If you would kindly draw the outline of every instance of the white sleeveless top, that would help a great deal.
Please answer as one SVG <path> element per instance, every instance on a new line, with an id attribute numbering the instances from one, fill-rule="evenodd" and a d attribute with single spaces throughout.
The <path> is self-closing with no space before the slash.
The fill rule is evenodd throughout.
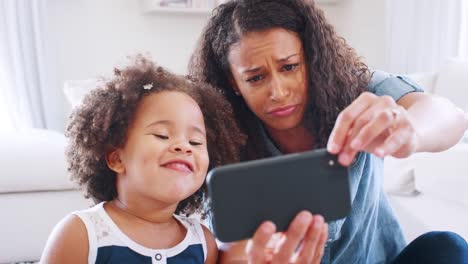
<path id="1" fill-rule="evenodd" d="M 164 264 L 193 263 L 204 263 L 206 259 L 207 253 L 206 241 L 202 227 L 198 220 L 176 215 L 173 216 L 187 229 L 186 237 L 177 245 L 168 249 L 153 249 L 145 247 L 137 243 L 124 234 L 105 211 L 103 206 L 105 202 L 102 202 L 89 209 L 72 213 L 80 218 L 86 226 L 89 244 L 89 250 L 88 263 L 147 263 Z"/>

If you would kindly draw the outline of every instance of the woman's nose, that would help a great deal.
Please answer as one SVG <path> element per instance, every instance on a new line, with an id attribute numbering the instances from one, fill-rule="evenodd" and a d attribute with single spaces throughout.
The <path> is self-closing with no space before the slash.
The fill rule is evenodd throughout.
<path id="1" fill-rule="evenodd" d="M 271 85 L 270 97 L 272 101 L 280 101 L 289 94 L 289 90 L 286 87 L 282 82 L 279 76 L 272 76 L 271 82 L 270 86 Z"/>

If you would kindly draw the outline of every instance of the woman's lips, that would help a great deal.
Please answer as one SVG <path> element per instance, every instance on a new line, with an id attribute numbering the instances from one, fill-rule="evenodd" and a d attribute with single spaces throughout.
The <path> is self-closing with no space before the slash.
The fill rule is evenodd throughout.
<path id="1" fill-rule="evenodd" d="M 298 105 L 292 105 L 288 106 L 276 108 L 268 112 L 268 114 L 278 117 L 285 117 L 289 116 L 296 110 Z"/>

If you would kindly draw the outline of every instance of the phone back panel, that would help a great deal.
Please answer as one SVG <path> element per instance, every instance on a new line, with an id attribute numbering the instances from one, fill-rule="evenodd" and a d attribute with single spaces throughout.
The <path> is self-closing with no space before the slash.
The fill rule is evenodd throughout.
<path id="1" fill-rule="evenodd" d="M 267 220 L 274 222 L 278 231 L 286 230 L 289 224 L 300 210 L 307 210 L 314 214 L 321 214 L 327 222 L 345 217 L 350 209 L 350 198 L 348 172 L 346 167 L 339 165 L 335 156 L 330 154 L 324 149 L 312 151 L 234 164 L 215 168 L 208 173 L 207 182 L 213 216 L 212 221 L 214 234 L 220 241 L 229 242 L 250 238 L 261 223 Z"/>

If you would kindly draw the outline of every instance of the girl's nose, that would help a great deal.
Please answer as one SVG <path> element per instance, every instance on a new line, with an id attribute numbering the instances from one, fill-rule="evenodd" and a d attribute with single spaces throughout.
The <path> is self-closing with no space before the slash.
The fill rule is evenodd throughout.
<path id="1" fill-rule="evenodd" d="M 183 143 L 180 142 L 176 143 L 171 146 L 171 150 L 176 153 L 184 153 L 191 154 L 192 152 L 192 151 L 191 147 L 189 143 Z"/>

